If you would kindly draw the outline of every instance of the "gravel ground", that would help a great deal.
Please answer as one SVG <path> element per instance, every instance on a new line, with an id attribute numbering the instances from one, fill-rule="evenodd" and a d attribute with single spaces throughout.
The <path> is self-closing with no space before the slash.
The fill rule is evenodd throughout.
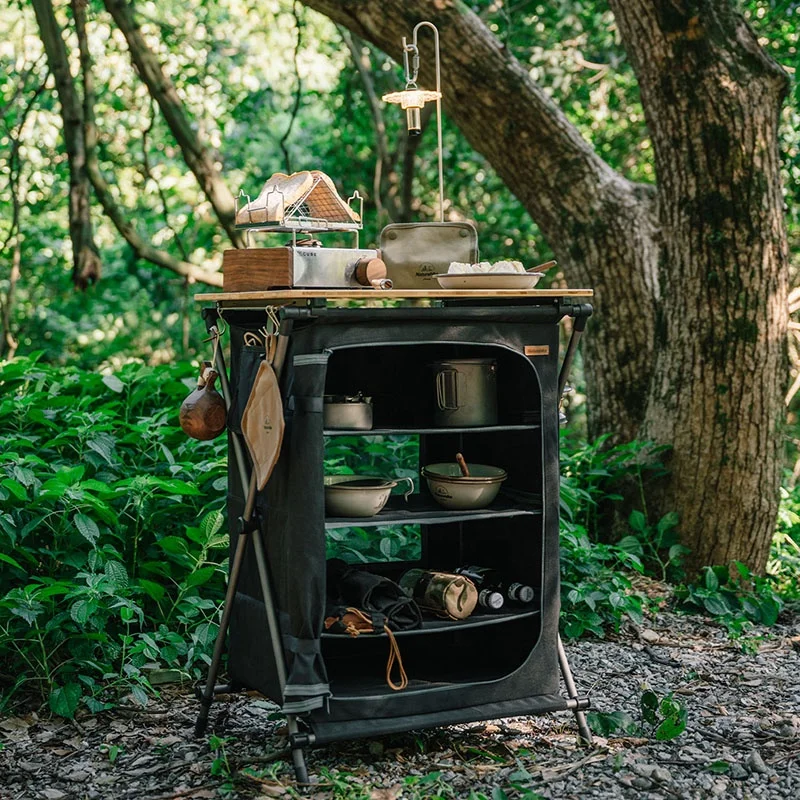
<path id="1" fill-rule="evenodd" d="M 649 619 L 643 629 L 627 629 L 613 641 L 583 641 L 566 647 L 580 693 L 590 693 L 594 711 L 625 711 L 640 721 L 640 695 L 648 687 L 661 697 L 671 692 L 685 703 L 689 714 L 686 732 L 670 742 L 656 741 L 649 726 L 596 740 L 591 750 L 576 747 L 574 718 L 568 713 L 466 725 L 313 749 L 307 756 L 314 786 L 303 788 L 303 797 L 396 800 L 419 798 L 582 798 L 798 798 L 800 786 L 800 620 L 750 632 L 746 652 L 706 619 L 661 613 Z M 33 713 L 0 719 L 0 800 L 43 800 L 86 799 L 258 798 L 299 796 L 288 763 L 277 755 L 285 743 L 273 705 L 253 695 L 222 698 L 212 708 L 213 735 L 225 740 L 224 750 L 209 748 L 212 734 L 199 741 L 191 737 L 197 703 L 187 689 L 169 688 L 145 710 L 129 707 L 68 722 Z"/>

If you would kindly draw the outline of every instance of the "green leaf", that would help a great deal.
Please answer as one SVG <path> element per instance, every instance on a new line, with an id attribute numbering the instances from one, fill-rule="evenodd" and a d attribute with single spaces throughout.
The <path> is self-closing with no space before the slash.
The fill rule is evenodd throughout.
<path id="1" fill-rule="evenodd" d="M 652 690 L 647 690 L 642 694 L 640 702 L 642 715 L 644 721 L 652 725 L 656 724 L 657 718 L 656 714 L 659 704 L 657 695 Z"/>
<path id="2" fill-rule="evenodd" d="M 100 455 L 108 464 L 115 464 L 114 453 L 113 440 L 110 440 L 110 437 L 104 437 L 102 438 L 97 438 L 89 439 L 86 443 L 89 448 Z"/>
<path id="3" fill-rule="evenodd" d="M 662 535 L 669 530 L 677 526 L 679 521 L 679 516 L 677 512 L 673 511 L 664 515 L 657 523 L 657 530 L 660 535 Z"/>
<path id="4" fill-rule="evenodd" d="M 7 478 L 0 482 L 0 486 L 4 487 L 19 500 L 27 500 L 27 493 L 25 487 L 17 481 L 9 478 Z"/>
<path id="5" fill-rule="evenodd" d="M 153 479 L 155 484 L 172 494 L 190 496 L 196 496 L 202 494 L 197 486 L 178 479 Z"/>
<path id="6" fill-rule="evenodd" d="M 70 616 L 77 624 L 82 626 L 85 625 L 96 608 L 96 604 L 94 602 L 84 599 L 78 599 L 70 608 Z"/>
<path id="7" fill-rule="evenodd" d="M 776 623 L 781 610 L 781 605 L 772 598 L 766 597 L 761 599 L 759 604 L 760 620 L 763 625 L 767 626 L 771 626 Z"/>
<path id="8" fill-rule="evenodd" d="M 495 786 L 492 790 L 491 800 L 509 800 L 508 796 L 502 788 Z"/>
<path id="9" fill-rule="evenodd" d="M 65 468 L 57 471 L 53 479 L 65 485 L 70 486 L 80 481 L 85 473 L 85 466 L 77 466 L 70 468 Z"/>
<path id="10" fill-rule="evenodd" d="M 0 560 L 13 566 L 18 569 L 23 570 L 23 568 L 16 560 L 9 556 L 3 553 L 0 553 Z"/>
<path id="11" fill-rule="evenodd" d="M 379 548 L 382 554 L 387 560 L 391 560 L 395 553 L 395 548 L 392 539 L 388 537 L 385 537 L 380 540 Z"/>
<path id="12" fill-rule="evenodd" d="M 62 687 L 58 686 L 52 690 L 49 696 L 49 705 L 51 710 L 57 715 L 65 718 L 72 719 L 79 704 L 82 694 L 82 690 L 79 683 L 74 682 L 69 682 Z"/>
<path id="13" fill-rule="evenodd" d="M 115 375 L 111 374 L 102 376 L 102 382 L 112 391 L 116 393 L 121 393 L 125 388 L 125 384 Z"/>
<path id="14" fill-rule="evenodd" d="M 617 547 L 629 553 L 642 556 L 643 550 L 641 541 L 637 537 L 630 535 L 624 537 L 617 543 Z"/>
<path id="15" fill-rule="evenodd" d="M 182 555 L 187 553 L 187 546 L 184 540 L 175 536 L 168 536 L 159 540 L 158 544 L 166 553 L 173 554 L 178 554 Z"/>
<path id="16" fill-rule="evenodd" d="M 705 768 L 706 770 L 715 774 L 723 774 L 728 772 L 730 768 L 730 763 L 726 761 L 722 760 L 718 760 L 708 764 Z"/>
<path id="17" fill-rule="evenodd" d="M 702 601 L 705 608 L 712 616 L 724 616 L 730 612 L 729 608 L 719 596 L 713 595 L 702 598 Z"/>
<path id="18" fill-rule="evenodd" d="M 211 540 L 220 530 L 224 522 L 224 516 L 220 510 L 214 510 L 205 515 L 200 524 L 200 529 L 205 533 L 206 541 Z"/>
<path id="19" fill-rule="evenodd" d="M 134 699 L 139 705 L 143 707 L 147 706 L 148 702 L 148 697 L 144 689 L 140 686 L 134 685 L 131 690 L 131 693 Z"/>
<path id="20" fill-rule="evenodd" d="M 129 585 L 129 580 L 126 568 L 121 562 L 110 560 L 105 565 L 104 572 L 109 581 L 115 589 L 127 589 Z"/>
<path id="21" fill-rule="evenodd" d="M 216 571 L 216 567 L 210 566 L 201 568 L 192 573 L 186 578 L 185 585 L 188 587 L 194 587 L 202 585 L 209 581 L 213 576 Z"/>
<path id="22" fill-rule="evenodd" d="M 165 596 L 165 590 L 163 586 L 154 582 L 144 579 L 140 579 L 139 584 L 144 592 L 158 603 Z"/>
<path id="23" fill-rule="evenodd" d="M 633 510 L 630 515 L 628 521 L 631 528 L 636 531 L 641 532 L 645 532 L 647 525 L 646 518 L 642 512 L 638 510 Z"/>
<path id="24" fill-rule="evenodd" d="M 716 591 L 719 587 L 719 580 L 714 570 L 709 567 L 704 567 L 704 579 L 705 587 L 711 591 Z"/>
<path id="25" fill-rule="evenodd" d="M 670 741 L 683 733 L 686 727 L 686 719 L 684 715 L 680 717 L 671 717 L 664 719 L 655 731 L 655 739 L 662 741 Z"/>
<path id="26" fill-rule="evenodd" d="M 92 518 L 79 512 L 73 516 L 73 522 L 82 536 L 94 546 L 97 542 L 100 536 L 99 528 Z"/>

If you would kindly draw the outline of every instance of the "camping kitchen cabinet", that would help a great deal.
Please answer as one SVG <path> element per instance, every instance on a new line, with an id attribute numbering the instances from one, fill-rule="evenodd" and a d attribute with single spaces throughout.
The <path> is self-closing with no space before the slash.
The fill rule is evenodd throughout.
<path id="1" fill-rule="evenodd" d="M 559 600 L 559 401 L 574 350 L 592 307 L 582 302 L 591 291 L 533 290 L 464 301 L 464 292 L 431 292 L 433 307 L 333 307 L 305 292 L 265 292 L 251 295 L 204 295 L 218 304 L 203 311 L 208 328 L 226 326 L 230 335 L 230 378 L 222 384 L 229 404 L 229 473 L 228 504 L 232 562 L 242 535 L 241 571 L 229 592 L 230 623 L 228 672 L 232 688 L 256 689 L 280 705 L 287 716 L 297 778 L 306 780 L 303 747 L 448 724 L 572 709 L 583 740 L 591 737 L 582 712 L 589 700 L 578 696 L 558 634 Z M 493 567 L 536 589 L 535 603 L 499 613 L 479 612 L 460 622 L 426 617 L 420 630 L 395 633 L 409 683 L 406 689 L 394 692 L 386 683 L 387 635 L 333 635 L 324 630 L 326 595 L 326 535 L 345 527 L 358 527 L 380 538 L 383 525 L 414 525 L 419 537 L 419 560 L 374 562 L 363 566 L 395 580 L 410 567 L 450 570 L 466 563 Z M 436 503 L 418 473 L 416 493 L 406 502 L 396 494 L 375 518 L 326 518 L 323 488 L 325 447 L 343 436 L 416 436 L 419 443 L 419 467 L 464 453 L 469 462 L 501 466 L 509 474 L 497 499 L 487 508 L 468 511 L 446 510 Z M 246 334 L 265 325 L 265 305 L 280 305 L 281 330 L 288 342 L 280 381 L 286 427 L 280 457 L 265 490 L 257 495 L 252 524 L 242 522 L 248 479 L 239 424 L 264 348 L 245 345 Z M 487 427 L 435 427 L 434 361 L 468 358 L 493 359 L 497 365 L 498 424 Z M 323 395 L 349 395 L 358 391 L 373 398 L 374 424 L 370 431 L 324 430 Z M 572 316 L 573 334 L 559 370 L 558 360 L 560 321 Z M 214 689 L 213 674 L 203 696 L 199 731 L 204 728 Z M 559 669 L 564 678 L 567 698 L 559 693 Z M 224 380 L 225 366 L 220 348 L 217 365 Z M 328 299 L 348 292 L 320 291 Z"/>

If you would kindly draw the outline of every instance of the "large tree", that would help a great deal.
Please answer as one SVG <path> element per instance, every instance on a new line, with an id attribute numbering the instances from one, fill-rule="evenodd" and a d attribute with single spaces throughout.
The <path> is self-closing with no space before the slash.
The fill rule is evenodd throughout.
<path id="1" fill-rule="evenodd" d="M 732 0 L 609 0 L 620 35 L 635 72 L 655 155 L 656 185 L 633 183 L 604 162 L 546 93 L 483 22 L 459 0 L 303 0 L 399 60 L 402 40 L 421 19 L 433 20 L 441 32 L 444 108 L 476 150 L 484 155 L 540 227 L 573 282 L 594 287 L 597 311 L 585 347 L 591 431 L 613 431 L 621 439 L 642 438 L 671 446 L 669 479 L 651 495 L 652 512 L 678 511 L 684 543 L 692 549 L 691 566 L 740 560 L 760 570 L 765 564 L 777 511 L 787 315 L 788 261 L 777 140 L 779 113 L 788 87 L 787 75 L 765 52 Z M 422 63 L 421 85 L 433 86 L 432 58 Z"/>

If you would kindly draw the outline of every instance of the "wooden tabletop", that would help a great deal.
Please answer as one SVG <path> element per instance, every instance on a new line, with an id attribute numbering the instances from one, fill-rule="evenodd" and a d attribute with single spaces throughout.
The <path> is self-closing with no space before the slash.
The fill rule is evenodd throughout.
<path id="1" fill-rule="evenodd" d="M 385 290 L 349 289 L 298 289 L 266 291 L 207 293 L 201 293 L 194 296 L 195 302 L 218 303 L 229 306 L 245 306 L 249 304 L 285 304 L 300 300 L 320 299 L 331 300 L 421 299 L 469 299 L 473 300 L 513 298 L 524 299 L 571 297 L 593 297 L 593 289 L 530 289 L 526 290 L 494 289 L 471 290 L 467 289 L 448 290 L 442 289 L 397 289 Z"/>

